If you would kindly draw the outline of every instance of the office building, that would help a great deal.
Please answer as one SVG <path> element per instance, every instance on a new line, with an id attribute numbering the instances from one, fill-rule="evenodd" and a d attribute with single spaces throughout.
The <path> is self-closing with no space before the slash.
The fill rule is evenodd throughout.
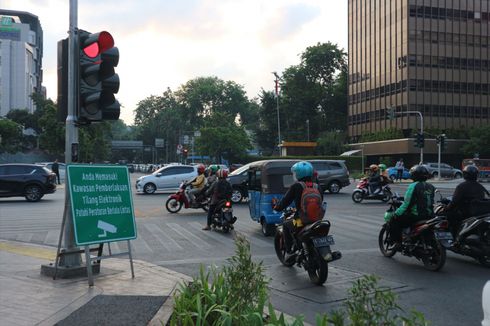
<path id="1" fill-rule="evenodd" d="M 401 132 L 401 138 L 410 138 L 420 127 L 420 118 L 411 112 L 420 112 L 423 116 L 425 129 L 457 130 L 490 124 L 490 50 L 489 46 L 490 24 L 490 0 L 348 0 L 349 83 L 348 132 L 351 143 L 362 142 L 362 136 L 392 129 Z M 397 113 L 394 119 L 387 118 L 387 110 L 392 107 Z M 402 146 L 409 151 L 417 151 L 409 146 Z M 384 154 L 390 154 L 390 150 L 384 150 Z"/>
<path id="2" fill-rule="evenodd" d="M 0 116 L 5 116 L 11 109 L 26 109 L 32 113 L 35 109 L 35 105 L 29 96 L 33 93 L 45 94 L 42 83 L 43 32 L 38 17 L 32 14 L 25 12 L 0 9 Z"/>

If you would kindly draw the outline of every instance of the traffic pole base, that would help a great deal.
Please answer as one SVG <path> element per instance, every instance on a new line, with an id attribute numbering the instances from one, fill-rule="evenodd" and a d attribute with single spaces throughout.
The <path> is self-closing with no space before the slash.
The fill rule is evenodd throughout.
<path id="1" fill-rule="evenodd" d="M 84 265 L 77 266 L 58 266 L 56 273 L 56 278 L 66 279 L 67 278 L 83 277 L 87 277 L 87 267 Z M 50 277 L 54 277 L 56 268 L 54 263 L 47 264 L 41 265 L 41 275 Z M 100 274 L 100 264 L 95 262 L 92 266 L 92 274 Z"/>

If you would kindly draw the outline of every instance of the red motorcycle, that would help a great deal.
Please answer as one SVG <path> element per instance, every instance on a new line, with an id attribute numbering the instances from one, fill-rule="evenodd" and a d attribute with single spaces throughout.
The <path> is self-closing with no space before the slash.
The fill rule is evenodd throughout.
<path id="1" fill-rule="evenodd" d="M 391 188 L 385 183 L 380 185 L 381 188 L 379 192 L 374 194 L 370 193 L 369 184 L 368 178 L 362 178 L 354 190 L 352 194 L 352 200 L 356 203 L 360 203 L 364 200 L 380 200 L 384 202 L 388 202 L 392 196 Z"/>
<path id="2" fill-rule="evenodd" d="M 200 194 L 196 197 L 194 202 L 190 203 L 186 194 L 186 188 L 191 185 L 185 182 L 182 182 L 177 192 L 168 198 L 165 205 L 168 212 L 175 213 L 179 212 L 184 205 L 184 208 L 202 209 L 207 212 L 209 208 L 209 200 L 202 194 Z"/>

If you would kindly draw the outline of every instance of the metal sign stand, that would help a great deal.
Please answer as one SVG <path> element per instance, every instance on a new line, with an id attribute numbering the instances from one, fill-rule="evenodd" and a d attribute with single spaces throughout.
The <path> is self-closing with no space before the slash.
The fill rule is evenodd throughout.
<path id="1" fill-rule="evenodd" d="M 113 258 L 127 255 L 129 256 L 132 279 L 135 277 L 131 249 L 130 240 L 127 240 L 128 251 L 115 254 L 110 253 L 108 256 L 102 256 L 100 251 L 97 256 L 91 256 L 89 251 L 92 251 L 88 245 L 85 246 L 85 257 L 87 269 L 88 282 L 89 286 L 94 286 L 94 280 L 92 272 L 92 262 L 95 261 L 100 262 L 100 260 L 105 259 Z M 110 242 L 109 245 L 109 251 L 110 249 Z"/>

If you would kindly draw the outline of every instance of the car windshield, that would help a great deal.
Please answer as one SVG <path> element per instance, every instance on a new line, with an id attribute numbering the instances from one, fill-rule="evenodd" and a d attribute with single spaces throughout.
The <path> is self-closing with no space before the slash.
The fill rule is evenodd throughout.
<path id="1" fill-rule="evenodd" d="M 245 165 L 235 170 L 229 174 L 230 176 L 237 175 L 238 175 L 247 170 L 248 170 L 249 166 L 249 164 L 248 164 L 246 165 Z"/>

